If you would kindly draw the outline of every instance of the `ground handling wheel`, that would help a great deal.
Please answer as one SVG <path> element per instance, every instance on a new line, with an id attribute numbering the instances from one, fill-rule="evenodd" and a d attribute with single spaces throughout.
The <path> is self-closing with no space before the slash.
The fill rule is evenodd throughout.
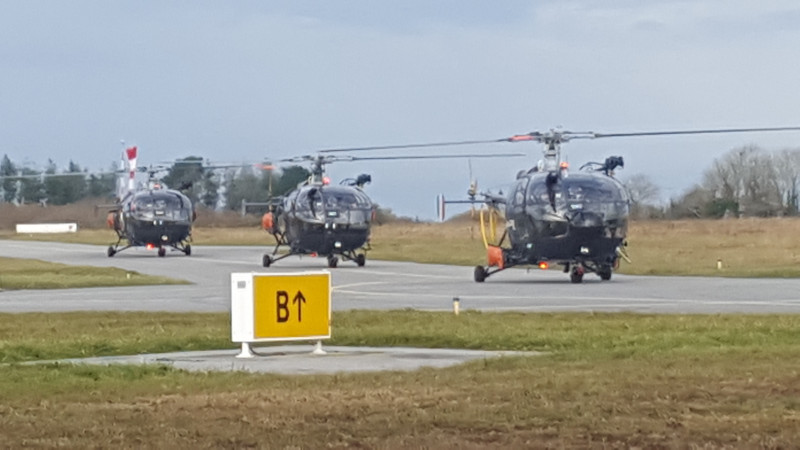
<path id="1" fill-rule="evenodd" d="M 108 257 L 113 257 L 116 253 L 116 251 L 113 246 L 109 246 L 107 250 L 107 253 Z"/>
<path id="2" fill-rule="evenodd" d="M 262 263 L 263 267 L 267 268 L 270 267 L 271 263 L 272 263 L 272 259 L 270 256 L 270 255 L 265 254 L 264 256 L 263 254 Z"/>
<path id="3" fill-rule="evenodd" d="M 361 254 L 356 255 L 355 262 L 356 260 L 356 264 L 360 267 L 362 267 L 365 265 L 366 259 L 365 254 L 361 253 Z"/>
<path id="4" fill-rule="evenodd" d="M 160 257 L 164 257 L 166 254 L 166 249 L 163 247 L 159 247 L 158 252 L 158 256 Z"/>
<path id="5" fill-rule="evenodd" d="M 488 275 L 488 271 L 482 266 L 476 266 L 474 270 L 474 281 L 477 282 L 484 282 Z"/>
<path id="6" fill-rule="evenodd" d="M 338 257 L 332 256 L 334 255 L 329 255 L 327 260 L 328 262 L 328 267 L 331 268 L 336 268 L 338 264 Z"/>
<path id="7" fill-rule="evenodd" d="M 570 275 L 571 282 L 577 284 L 582 282 L 584 274 L 584 270 L 582 266 L 578 265 L 574 265 L 572 269 Z"/>

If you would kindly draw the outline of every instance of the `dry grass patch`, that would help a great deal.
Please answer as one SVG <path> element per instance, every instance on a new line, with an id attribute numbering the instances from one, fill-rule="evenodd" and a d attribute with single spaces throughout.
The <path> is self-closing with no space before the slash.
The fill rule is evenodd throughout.
<path id="1" fill-rule="evenodd" d="M 0 257 L 0 290 L 29 289 L 59 289 L 110 286 L 134 286 L 158 284 L 186 284 L 187 282 L 166 277 L 147 275 L 134 271 L 130 271 L 117 268 L 108 268 L 89 266 L 74 266 L 37 260 Z"/>
<path id="2" fill-rule="evenodd" d="M 592 364 L 554 362 L 553 360 L 513 359 L 475 363 L 447 370 L 422 370 L 414 373 L 369 374 L 290 378 L 239 374 L 187 374 L 145 369 L 139 380 L 123 368 L 49 368 L 48 370 L 82 380 L 73 393 L 66 392 L 35 401 L 20 401 L 18 398 L 0 406 L 0 429 L 7 445 L 68 446 L 69 447 L 221 448 L 691 448 L 704 447 L 791 448 L 800 439 L 800 413 L 796 399 L 799 395 L 796 370 L 782 373 L 770 367 L 775 361 L 769 357 L 756 357 L 746 370 L 728 370 L 729 362 L 713 355 L 701 361 L 668 358 L 656 361 L 606 361 Z M 142 392 L 142 384 L 157 380 L 158 384 L 151 393 Z M 129 386 L 123 389 L 112 386 L 125 380 Z M 780 362 L 775 369 L 792 369 Z"/>
<path id="3" fill-rule="evenodd" d="M 17 206 L 7 203 L 0 203 L 0 230 L 14 231 L 16 224 L 35 223 L 77 223 L 79 229 L 105 228 L 108 208 L 98 207 L 100 205 L 112 203 L 110 199 L 88 199 L 79 203 L 63 206 L 50 206 L 44 207 L 37 205 L 23 205 Z"/>
<path id="4" fill-rule="evenodd" d="M 112 199 L 97 198 L 99 199 L 87 199 L 70 205 L 52 205 L 45 207 L 30 204 L 17 206 L 7 203 L 0 203 L 0 230 L 13 231 L 17 224 L 32 223 L 77 223 L 80 230 L 89 229 L 105 229 L 112 235 L 113 231 L 107 230 L 107 214 L 114 203 Z M 252 215 L 244 216 L 234 211 L 214 211 L 199 205 L 197 209 L 197 218 L 195 225 L 201 227 L 238 227 L 259 226 L 260 218 Z"/>
<path id="5" fill-rule="evenodd" d="M 629 234 L 629 252 L 634 264 L 623 264 L 621 272 L 635 274 L 680 275 L 686 274 L 756 277 L 800 277 L 800 241 L 796 238 L 800 233 L 800 219 L 794 218 L 774 219 L 655 221 L 633 222 Z M 717 261 L 721 261 L 722 269 L 717 269 Z"/>

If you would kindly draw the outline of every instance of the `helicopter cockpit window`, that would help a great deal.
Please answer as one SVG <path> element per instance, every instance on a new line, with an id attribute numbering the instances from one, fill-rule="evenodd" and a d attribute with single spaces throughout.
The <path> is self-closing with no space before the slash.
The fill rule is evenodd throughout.
<path id="1" fill-rule="evenodd" d="M 299 216 L 314 220 L 323 220 L 324 205 L 322 196 L 318 188 L 312 188 L 307 190 L 302 190 L 295 198 L 293 202 L 293 209 Z"/>
<path id="2" fill-rule="evenodd" d="M 324 194 L 326 209 L 333 209 L 342 211 L 360 208 L 367 208 L 371 206 L 369 200 L 364 196 L 356 192 L 325 192 Z"/>
<path id="3" fill-rule="evenodd" d="M 318 189 L 312 188 L 300 192 L 293 203 L 295 214 L 315 220 L 332 220 L 338 223 L 351 223 L 368 221 L 371 214 L 372 204 L 368 196 L 352 188 L 342 189 L 331 187 Z"/>
<path id="4" fill-rule="evenodd" d="M 628 199 L 623 198 L 624 191 L 615 185 L 612 180 L 605 180 L 597 178 L 579 178 L 574 176 L 563 180 L 554 187 L 555 200 L 557 204 L 584 204 L 609 203 L 624 202 Z M 549 191 L 545 183 L 530 183 L 529 198 L 532 203 L 549 203 Z"/>
<path id="5" fill-rule="evenodd" d="M 189 220 L 190 213 L 188 205 L 179 196 L 161 196 L 157 197 L 149 196 L 142 196 L 133 200 L 131 207 L 131 211 L 137 219 L 144 220 L 164 219 L 165 220 Z"/>
<path id="6" fill-rule="evenodd" d="M 323 205 L 323 200 L 318 190 L 311 190 L 309 191 L 302 191 L 297 197 L 296 202 L 295 200 L 297 210 L 302 210 L 321 209 Z"/>

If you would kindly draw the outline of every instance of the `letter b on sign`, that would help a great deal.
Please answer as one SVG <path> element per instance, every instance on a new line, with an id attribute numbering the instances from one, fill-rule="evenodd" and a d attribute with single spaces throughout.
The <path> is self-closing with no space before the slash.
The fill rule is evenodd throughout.
<path id="1" fill-rule="evenodd" d="M 277 291 L 276 296 L 276 306 L 277 308 L 276 313 L 277 323 L 283 323 L 289 321 L 289 307 L 288 309 L 289 297 L 287 291 Z"/>

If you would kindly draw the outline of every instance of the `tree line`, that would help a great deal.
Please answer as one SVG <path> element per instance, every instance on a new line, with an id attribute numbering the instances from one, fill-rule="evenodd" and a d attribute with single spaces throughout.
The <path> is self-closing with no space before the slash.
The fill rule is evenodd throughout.
<path id="1" fill-rule="evenodd" d="M 277 169 L 269 165 L 244 165 L 240 167 L 218 167 L 207 165 L 201 157 L 191 156 L 167 165 L 152 167 L 141 167 L 141 172 L 171 188 L 181 190 L 195 202 L 212 209 L 238 209 L 243 201 L 264 202 L 287 193 L 310 176 L 310 171 L 297 165 Z M 116 197 L 118 180 L 127 175 L 113 167 L 103 172 L 91 172 L 71 160 L 66 169 L 59 171 L 53 161 L 49 160 L 44 171 L 32 169 L 15 163 L 5 154 L 0 163 L 0 189 L 3 202 L 18 204 L 64 205 L 90 198 L 112 199 Z"/>
<path id="2" fill-rule="evenodd" d="M 704 171 L 701 182 L 695 185 L 676 198 L 671 199 L 667 205 L 659 205 L 659 189 L 644 176 L 636 175 L 625 182 L 632 197 L 632 215 L 639 218 L 677 218 L 768 217 L 796 216 L 800 214 L 800 149 L 786 149 L 778 151 L 767 151 L 753 144 L 733 149 L 713 161 L 710 167 Z"/>

